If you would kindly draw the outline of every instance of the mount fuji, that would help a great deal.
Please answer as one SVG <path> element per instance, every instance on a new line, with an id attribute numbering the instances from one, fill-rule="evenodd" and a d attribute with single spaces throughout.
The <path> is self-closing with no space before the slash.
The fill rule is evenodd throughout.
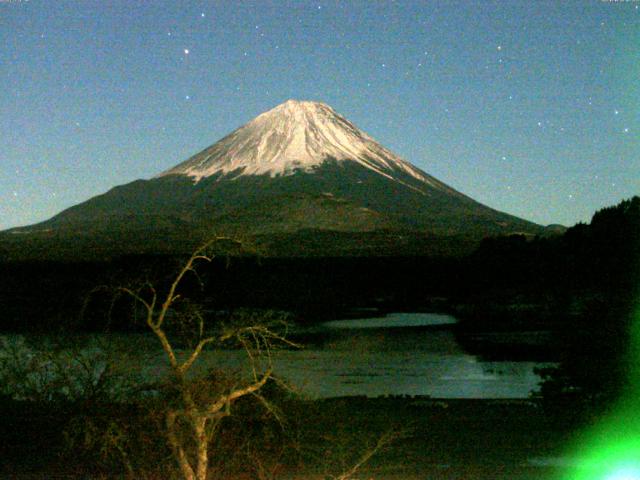
<path id="1" fill-rule="evenodd" d="M 119 253 L 189 251 L 194 245 L 217 233 L 252 239 L 274 255 L 337 255 L 398 254 L 437 251 L 436 245 L 473 245 L 485 236 L 516 233 L 539 234 L 544 232 L 544 227 L 482 205 L 392 153 L 327 105 L 319 102 L 290 100 L 260 115 L 196 155 L 148 180 L 139 180 L 120 186 L 68 209 L 42 223 L 10 230 L 1 235 L 7 241 L 28 241 L 32 252 L 43 251 L 53 240 L 70 251 L 104 255 Z"/>

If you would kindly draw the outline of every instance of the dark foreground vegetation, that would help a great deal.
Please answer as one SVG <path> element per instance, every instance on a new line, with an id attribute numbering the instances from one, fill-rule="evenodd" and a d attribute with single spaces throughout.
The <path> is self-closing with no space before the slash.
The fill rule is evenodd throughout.
<path id="1" fill-rule="evenodd" d="M 183 281 L 173 317 L 179 346 L 187 345 L 196 331 L 195 345 L 211 332 L 200 325 L 201 318 L 228 325 L 241 312 L 250 312 L 251 328 L 275 317 L 306 324 L 345 316 L 374 306 L 378 312 L 430 310 L 452 313 L 460 319 L 457 334 L 468 350 L 484 357 L 541 358 L 557 361 L 559 365 L 541 372 L 545 380 L 538 395 L 525 403 L 431 401 L 427 399 L 339 399 L 312 402 L 300 399 L 273 381 L 270 370 L 251 380 L 260 390 L 237 399 L 232 414 L 220 416 L 208 431 L 209 468 L 212 478 L 288 478 L 305 473 L 344 480 L 365 469 L 390 476 L 430 473 L 428 478 L 553 478 L 553 469 L 533 465 L 528 459 L 555 452 L 577 428 L 595 422 L 629 386 L 634 359 L 630 353 L 630 334 L 639 291 L 640 253 L 640 200 L 639 196 L 595 213 L 590 224 L 580 224 L 553 238 L 516 236 L 485 240 L 475 253 L 466 257 L 338 258 L 263 259 L 253 255 L 239 256 L 225 244 L 215 258 Z M 174 382 L 149 389 L 154 393 L 115 401 L 92 383 L 74 400 L 57 396 L 12 398 L 9 391 L 0 403 L 3 473 L 120 474 L 135 478 L 168 478 L 180 474 L 175 450 L 167 440 L 167 408 L 197 416 L 188 410 L 191 381 L 174 375 Z M 0 279 L 1 322 L 4 332 L 84 332 L 145 331 L 157 324 L 146 316 L 157 294 L 169 290 L 184 260 L 168 256 L 131 256 L 105 262 L 78 263 L 4 262 Z M 182 446 L 194 456 L 200 442 L 186 435 Z M 231 379 L 211 398 L 239 388 Z M 211 373 L 205 385 L 213 385 L 230 372 Z M 206 395 L 197 398 L 195 406 L 212 403 Z M 122 295 L 115 295 L 104 286 L 116 286 Z M 191 428 L 188 422 L 178 425 L 176 432 Z"/>
<path id="2" fill-rule="evenodd" d="M 285 416 L 282 423 L 255 402 L 247 401 L 224 426 L 224 433 L 211 448 L 211 478 L 232 478 L 237 479 L 340 478 L 365 459 L 361 467 L 345 478 L 412 479 L 551 479 L 564 470 L 560 467 L 541 464 L 544 457 L 558 457 L 573 434 L 558 417 L 551 418 L 533 401 L 436 401 L 425 398 L 351 398 L 310 401 L 281 398 L 276 403 Z M 134 478 L 177 478 L 176 468 L 151 404 L 119 405 L 94 404 L 90 409 L 82 407 L 88 417 L 78 417 L 78 405 L 58 405 L 53 416 L 51 406 L 4 401 L 1 407 L 4 420 L 1 433 L 5 441 L 0 454 L 5 462 L 1 474 L 47 477 L 66 474 L 71 478 L 117 478 L 135 474 Z M 124 458 L 124 450 L 136 453 Z"/>
<path id="3" fill-rule="evenodd" d="M 634 198 L 596 212 L 590 224 L 577 224 L 557 236 L 535 237 L 518 235 L 485 239 L 474 253 L 465 256 L 307 257 L 278 258 L 255 255 L 249 251 L 222 247 L 217 258 L 201 272 L 205 289 L 193 288 L 188 294 L 218 310 L 230 310 L 241 307 L 277 309 L 291 312 L 299 322 L 312 322 L 344 316 L 359 308 L 377 307 L 381 311 L 447 310 L 458 314 L 477 330 L 538 328 L 565 322 L 567 315 L 581 314 L 594 303 L 606 303 L 608 307 L 628 307 L 638 288 L 638 241 L 640 197 Z M 51 331 L 62 326 L 87 331 L 104 331 L 103 319 L 88 315 L 82 316 L 88 294 L 98 285 L 119 285 L 126 283 L 167 281 L 179 266 L 182 258 L 169 255 L 134 255 L 90 261 L 4 261 L 0 250 L 0 304 L 3 313 L 0 323 L 1 331 Z M 129 319 L 121 316 L 108 325 L 111 330 L 131 329 Z"/>
<path id="4" fill-rule="evenodd" d="M 570 228 L 560 237 L 527 241 L 522 236 L 487 240 L 469 261 L 473 268 L 476 288 L 468 290 L 456 307 L 462 322 L 462 335 L 472 340 L 479 332 L 496 331 L 529 331 L 546 332 L 547 336 L 543 345 L 515 345 L 525 352 L 529 348 L 538 353 L 551 349 L 561 366 L 541 372 L 547 381 L 542 385 L 541 394 L 548 401 L 571 399 L 577 406 L 574 411 L 585 409 L 595 414 L 620 396 L 630 386 L 632 370 L 637 362 L 631 345 L 634 322 L 639 322 L 638 313 L 640 295 L 640 197 L 634 197 L 615 206 L 603 209 L 595 213 L 590 224 L 579 224 Z M 467 343 L 472 351 L 491 356 L 499 355 L 504 351 L 513 351 L 514 345 L 498 345 L 487 342 L 474 345 L 472 341 Z M 486 276 L 480 272 L 492 272 Z"/>

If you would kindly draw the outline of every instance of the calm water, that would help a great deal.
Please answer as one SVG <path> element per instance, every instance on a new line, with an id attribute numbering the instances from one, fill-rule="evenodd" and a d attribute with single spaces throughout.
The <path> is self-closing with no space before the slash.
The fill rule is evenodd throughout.
<path id="1" fill-rule="evenodd" d="M 540 379 L 532 370 L 540 364 L 533 362 L 484 362 L 465 352 L 456 341 L 452 331 L 442 326 L 455 324 L 455 319 L 450 316 L 424 313 L 410 314 L 392 314 L 382 318 L 331 321 L 320 326 L 317 332 L 322 341 L 313 342 L 302 352 L 289 351 L 279 354 L 276 364 L 281 374 L 301 386 L 312 396 L 323 397 L 349 395 L 362 395 L 373 396 L 394 394 L 425 395 L 441 398 L 525 398 L 537 386 Z"/>
<path id="2" fill-rule="evenodd" d="M 287 380 L 303 393 L 311 397 L 326 397 L 352 395 L 428 395 L 438 398 L 526 398 L 537 386 L 540 378 L 532 371 L 539 363 L 510 361 L 486 362 L 464 352 L 447 326 L 456 323 L 451 316 L 423 313 L 409 314 L 393 314 L 380 318 L 332 321 L 301 331 L 307 340 L 304 349 L 278 351 L 274 358 L 276 374 Z M 143 342 L 136 341 L 133 336 L 121 336 L 116 343 L 118 354 L 128 356 L 126 363 L 136 365 L 147 379 L 166 372 L 164 357 L 156 351 L 154 340 L 147 337 Z M 243 351 L 211 351 L 203 353 L 200 365 L 241 371 L 245 358 Z M 95 336 L 96 343 L 85 348 L 94 352 L 104 348 Z"/>

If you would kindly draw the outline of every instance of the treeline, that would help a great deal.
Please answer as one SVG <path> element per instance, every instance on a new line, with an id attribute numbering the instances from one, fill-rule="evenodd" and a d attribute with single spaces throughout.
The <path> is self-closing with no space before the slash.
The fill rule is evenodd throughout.
<path id="1" fill-rule="evenodd" d="M 579 223 L 558 236 L 529 238 L 519 235 L 485 239 L 476 252 L 461 262 L 459 275 L 463 280 L 455 292 L 459 303 L 471 305 L 467 317 L 477 324 L 488 323 L 487 327 L 510 327 L 506 323 L 519 328 L 517 320 L 529 313 L 533 317 L 523 321 L 542 324 L 574 332 L 576 327 L 572 322 L 577 321 L 583 327 L 599 328 L 609 316 L 628 318 L 640 291 L 640 197 L 636 196 L 615 206 L 605 208 L 595 213 L 590 224 Z M 499 313 L 500 309 L 508 311 L 503 319 Z"/>
<path id="2" fill-rule="evenodd" d="M 377 307 L 382 311 L 432 309 L 448 309 L 460 314 L 474 325 L 528 327 L 513 321 L 568 324 L 567 317 L 588 311 L 628 309 L 638 286 L 640 239 L 640 197 L 635 197 L 596 213 L 590 224 L 579 224 L 554 237 L 536 237 L 514 236 L 486 239 L 474 253 L 464 258 L 411 255 L 401 257 L 263 258 L 253 255 L 221 254 L 202 273 L 202 278 L 188 287 L 194 301 L 205 302 L 210 310 L 232 310 L 238 308 L 264 308 L 288 311 L 299 321 L 310 322 L 343 317 L 355 309 Z M 158 284 L 169 280 L 182 259 L 168 255 L 132 255 L 102 262 L 7 262 L 0 264 L 0 331 L 30 331 L 72 327 L 87 330 L 105 329 L 105 318 L 95 312 L 101 309 L 112 313 L 107 327 L 114 329 L 128 329 L 131 323 L 111 302 L 111 298 L 99 286 Z M 597 313 L 589 320 L 598 324 Z"/>
<path id="3" fill-rule="evenodd" d="M 636 196 L 617 205 L 597 211 L 589 224 L 576 224 L 559 237 L 527 239 L 521 236 L 487 239 L 468 260 L 464 269 L 471 276 L 461 295 L 463 327 L 470 330 L 503 329 L 551 329 L 560 361 L 559 367 L 541 371 L 545 379 L 540 394 L 553 405 L 567 401 L 572 402 L 574 414 L 582 417 L 584 412 L 599 412 L 623 394 L 630 383 L 632 364 L 638 360 L 631 355 L 631 331 L 635 322 L 639 322 L 640 290 L 640 197 Z M 580 404 L 586 409 L 575 408 Z"/>
<path id="4" fill-rule="evenodd" d="M 298 322 L 309 323 L 348 316 L 356 309 L 376 307 L 384 311 L 413 310 L 424 308 L 429 298 L 446 296 L 460 284 L 458 260 L 423 257 L 323 258 L 262 258 L 254 256 L 240 256 L 228 257 L 221 255 L 200 271 L 200 278 L 190 278 L 185 287 L 190 300 L 205 304 L 208 311 L 229 311 L 240 308 L 271 309 L 289 312 Z M 84 262 L 80 263 L 46 262 L 12 263 L 0 265 L 0 331 L 43 331 L 59 328 L 74 328 L 85 331 L 130 330 L 132 324 L 128 306 L 119 301 L 113 304 L 113 291 L 108 288 L 122 286 L 139 287 L 149 283 L 161 288 L 171 279 L 181 258 L 159 255 L 122 257 L 108 262 Z"/>
<path id="5" fill-rule="evenodd" d="M 561 236 L 528 238 L 522 235 L 484 239 L 477 251 L 468 258 L 465 269 L 473 277 L 467 285 L 472 289 L 509 291 L 513 288 L 530 292 L 550 290 L 572 291 L 589 290 L 605 293 L 631 291 L 638 286 L 638 277 L 640 241 L 640 197 L 636 196 L 617 205 L 597 211 L 589 224 L 580 223 L 568 229 Z"/>

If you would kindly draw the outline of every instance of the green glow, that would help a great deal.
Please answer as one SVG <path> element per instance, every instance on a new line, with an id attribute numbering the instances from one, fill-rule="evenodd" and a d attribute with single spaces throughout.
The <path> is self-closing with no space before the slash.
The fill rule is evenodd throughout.
<path id="1" fill-rule="evenodd" d="M 589 455 L 579 461 L 579 466 L 570 474 L 569 479 L 574 480 L 640 480 L 640 442 L 637 432 L 629 438 L 623 439 L 618 439 L 614 437 L 609 439 L 611 443 L 602 447 L 595 446 L 592 450 Z"/>
<path id="2" fill-rule="evenodd" d="M 634 466 L 628 467 L 625 466 L 615 471 L 611 474 L 605 477 L 605 480 L 640 480 L 640 468 Z"/>
<path id="3" fill-rule="evenodd" d="M 566 480 L 640 480 L 640 308 L 638 308 L 633 319 L 630 335 L 631 342 L 628 359 L 631 363 L 631 375 L 627 392 L 620 400 L 612 413 L 583 437 L 581 441 L 581 445 L 574 449 L 573 457 L 577 460 L 577 466 L 567 475 Z"/>

